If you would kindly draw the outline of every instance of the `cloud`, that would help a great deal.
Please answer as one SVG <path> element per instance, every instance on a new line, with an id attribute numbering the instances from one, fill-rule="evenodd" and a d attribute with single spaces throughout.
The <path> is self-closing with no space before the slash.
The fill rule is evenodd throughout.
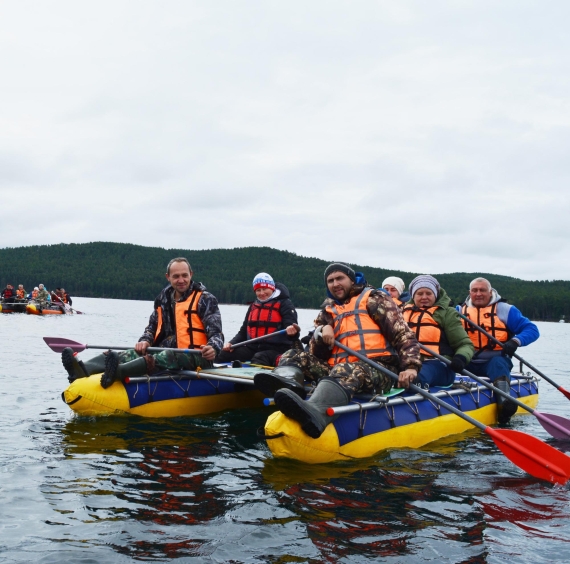
<path id="1" fill-rule="evenodd" d="M 0 226 L 0 240 L 5 246 L 107 240 L 171 247 L 205 248 L 268 245 L 306 255 L 405 270 L 430 272 L 485 271 L 537 279 L 570 277 L 567 185 L 570 169 L 566 155 L 570 128 L 569 40 L 564 25 L 570 9 L 566 3 L 510 2 L 311 2 L 173 2 L 139 1 L 136 7 L 123 0 L 92 5 L 62 0 L 54 5 L 6 3 L 0 25 L 0 50 L 11 55 L 0 60 L 4 102 L 0 109 L 0 189 L 6 210 L 27 202 L 26 220 L 10 214 Z"/>

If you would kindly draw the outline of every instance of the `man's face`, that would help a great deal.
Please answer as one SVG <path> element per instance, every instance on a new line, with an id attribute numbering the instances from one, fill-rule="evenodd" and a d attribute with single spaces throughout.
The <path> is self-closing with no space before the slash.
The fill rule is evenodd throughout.
<path id="1" fill-rule="evenodd" d="M 345 273 L 338 271 L 329 274 L 326 280 L 328 290 L 337 300 L 342 301 L 346 300 L 350 291 L 354 285 L 354 283 Z"/>
<path id="2" fill-rule="evenodd" d="M 44 289 L 44 285 L 42 284 L 39 285 L 39 290 L 43 290 Z"/>
<path id="3" fill-rule="evenodd" d="M 476 282 L 471 285 L 470 291 L 470 295 L 471 301 L 474 306 L 479 308 L 487 306 L 491 300 L 492 294 L 491 290 L 485 282 Z"/>
<path id="4" fill-rule="evenodd" d="M 20 291 L 21 290 L 23 289 L 23 285 L 21 283 L 19 286 Z"/>
<path id="5" fill-rule="evenodd" d="M 263 287 L 256 289 L 255 292 L 257 298 L 262 301 L 266 300 L 273 294 L 274 290 L 270 288 L 266 287 Z"/>
<path id="6" fill-rule="evenodd" d="M 183 262 L 174 262 L 170 267 L 170 273 L 165 274 L 167 279 L 176 292 L 183 294 L 189 288 L 192 278 L 192 273 L 189 268 L 187 263 Z"/>

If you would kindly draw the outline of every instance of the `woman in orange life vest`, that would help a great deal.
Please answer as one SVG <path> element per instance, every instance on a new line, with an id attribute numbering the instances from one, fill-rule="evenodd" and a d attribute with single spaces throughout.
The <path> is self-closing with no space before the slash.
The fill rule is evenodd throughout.
<path id="1" fill-rule="evenodd" d="M 382 283 L 382 289 L 389 294 L 398 306 L 402 309 L 407 301 L 410 300 L 411 297 L 408 291 L 405 291 L 405 285 L 404 281 L 400 278 L 395 276 L 390 276 L 385 279 Z"/>
<path id="2" fill-rule="evenodd" d="M 216 362 L 249 361 L 253 364 L 274 367 L 282 353 L 294 347 L 294 341 L 298 339 L 300 329 L 297 324 L 298 318 L 287 288 L 282 283 L 275 283 L 273 279 L 269 274 L 263 272 L 256 275 L 253 280 L 253 289 L 256 295 L 256 300 L 250 305 L 240 330 L 229 342 L 225 343 L 222 352 L 216 357 Z M 242 342 L 282 330 L 286 328 L 286 334 L 281 334 L 277 336 L 239 347 L 234 350 L 231 346 Z"/>
<path id="3" fill-rule="evenodd" d="M 453 383 L 456 372 L 461 372 L 470 361 L 474 353 L 474 347 L 455 309 L 450 306 L 451 300 L 435 278 L 429 275 L 420 275 L 410 282 L 409 289 L 413 299 L 405 305 L 403 311 L 404 318 L 420 344 L 451 360 L 451 364 L 447 365 L 422 350 L 422 367 L 418 375 L 419 384 L 431 386 L 447 386 Z"/>
<path id="4" fill-rule="evenodd" d="M 23 286 L 23 284 L 20 284 L 17 291 L 16 290 L 16 295 L 18 299 L 22 300 L 26 298 L 26 292 Z"/>
<path id="5" fill-rule="evenodd" d="M 37 287 L 35 287 L 31 294 L 31 299 L 36 299 L 38 296 L 39 292 L 39 288 Z"/>

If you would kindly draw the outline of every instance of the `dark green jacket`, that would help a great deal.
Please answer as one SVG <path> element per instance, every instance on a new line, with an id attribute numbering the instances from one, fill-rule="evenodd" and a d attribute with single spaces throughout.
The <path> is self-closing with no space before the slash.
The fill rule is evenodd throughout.
<path id="1" fill-rule="evenodd" d="M 474 348 L 471 340 L 464 329 L 461 319 L 454 308 L 450 306 L 451 300 L 443 288 L 440 288 L 438 297 L 433 307 L 438 307 L 433 314 L 434 320 L 438 323 L 444 334 L 444 343 L 448 344 L 454 354 L 442 354 L 448 358 L 456 354 L 463 356 L 466 360 L 466 363 L 469 363 L 474 353 Z M 409 307 L 415 307 L 411 299 L 405 306 L 404 310 Z M 422 353 L 422 360 L 427 357 Z"/>

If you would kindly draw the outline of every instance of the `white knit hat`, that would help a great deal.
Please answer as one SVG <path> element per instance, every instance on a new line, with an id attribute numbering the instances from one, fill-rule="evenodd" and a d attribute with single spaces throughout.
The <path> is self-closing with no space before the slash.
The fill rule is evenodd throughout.
<path id="1" fill-rule="evenodd" d="M 404 290 L 405 288 L 405 284 L 404 282 L 401 278 L 394 276 L 390 276 L 385 279 L 382 283 L 382 287 L 383 289 L 386 285 L 390 285 L 397 289 L 400 295 Z"/>

